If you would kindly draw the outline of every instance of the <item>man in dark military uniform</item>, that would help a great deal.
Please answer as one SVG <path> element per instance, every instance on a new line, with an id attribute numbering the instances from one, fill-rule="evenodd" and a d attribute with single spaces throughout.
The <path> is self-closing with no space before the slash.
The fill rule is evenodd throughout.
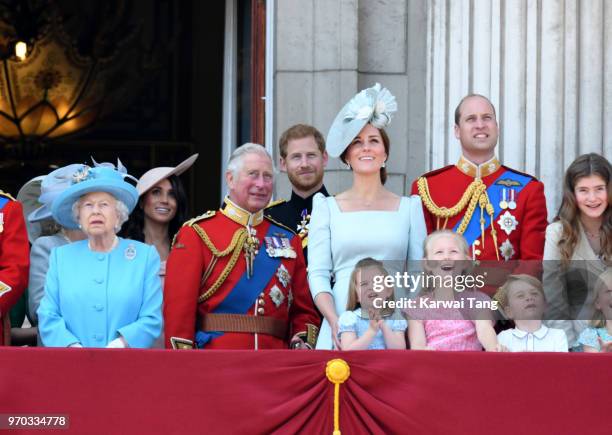
<path id="1" fill-rule="evenodd" d="M 411 193 L 421 196 L 428 233 L 443 228 L 449 228 L 464 236 L 471 247 L 474 258 L 480 260 L 507 261 L 512 260 L 542 260 L 547 218 L 543 184 L 533 177 L 502 165 L 494 154 L 498 136 L 498 128 L 495 109 L 490 101 L 484 96 L 473 94 L 462 99 L 455 112 L 455 135 L 462 145 L 462 155 L 458 163 L 427 173 L 413 183 Z"/>
<path id="2" fill-rule="evenodd" d="M 9 312 L 22 295 L 27 286 L 29 270 L 29 244 L 21 204 L 13 199 L 10 195 L 0 191 L 0 345 L 9 345 L 11 329 Z"/>
<path id="3" fill-rule="evenodd" d="M 284 132 L 279 140 L 280 162 L 281 170 L 286 171 L 292 186 L 292 195 L 289 201 L 281 200 L 275 201 L 265 210 L 265 214 L 288 227 L 297 233 L 301 239 L 305 258 L 307 258 L 308 228 L 314 195 L 321 192 L 325 197 L 329 195 L 323 183 L 324 169 L 328 160 L 324 138 L 317 129 L 308 125 L 298 124 L 291 127 Z"/>
<path id="4" fill-rule="evenodd" d="M 306 270 L 300 239 L 294 232 L 264 215 L 263 210 L 269 202 L 273 185 L 273 167 L 271 158 L 261 145 L 247 144 L 233 152 L 226 174 L 229 194 L 219 212 L 209 212 L 186 223 L 179 232 L 174 242 L 168 259 L 164 293 L 164 315 L 166 347 L 178 348 L 237 349 L 272 349 L 313 347 L 318 333 L 319 321 L 307 283 Z"/>

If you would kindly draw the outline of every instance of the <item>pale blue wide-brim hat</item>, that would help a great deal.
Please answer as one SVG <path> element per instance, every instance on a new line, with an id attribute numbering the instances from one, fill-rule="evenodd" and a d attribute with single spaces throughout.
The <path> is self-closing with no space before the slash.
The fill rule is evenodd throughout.
<path id="1" fill-rule="evenodd" d="M 340 111 L 334 120 L 327 135 L 326 144 L 326 149 L 329 155 L 338 158 L 368 122 L 375 127 L 380 129 L 386 127 L 391 122 L 392 116 L 397 110 L 397 105 L 395 97 L 385 88 L 383 88 L 378 82 L 374 86 L 363 90 L 353 97 Z"/>
<path id="2" fill-rule="evenodd" d="M 52 214 L 51 209 L 52 203 L 61 193 L 72 185 L 72 177 L 74 173 L 81 169 L 82 164 L 72 164 L 58 168 L 47 175 L 42 177 L 38 177 L 30 182 L 40 178 L 38 185 L 38 194 L 37 199 L 38 207 L 28 214 L 27 220 L 33 223 L 52 218 Z"/>
<path id="3" fill-rule="evenodd" d="M 92 168 L 86 165 L 79 165 L 82 167 L 71 176 L 71 185 L 58 196 L 52 203 L 52 214 L 55 220 L 61 225 L 70 229 L 74 229 L 78 228 L 78 222 L 75 221 L 72 214 L 72 206 L 80 197 L 88 193 L 97 192 L 104 192 L 108 193 L 125 204 L 129 212 L 133 210 L 138 200 L 138 193 L 135 187 L 123 179 L 128 175 L 108 166 L 100 166 Z"/>

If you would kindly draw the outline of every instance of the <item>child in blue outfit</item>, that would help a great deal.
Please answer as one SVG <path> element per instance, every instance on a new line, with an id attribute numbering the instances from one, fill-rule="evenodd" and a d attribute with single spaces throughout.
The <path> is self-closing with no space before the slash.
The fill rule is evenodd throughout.
<path id="1" fill-rule="evenodd" d="M 346 311 L 340 315 L 338 322 L 341 350 L 406 349 L 405 332 L 407 328 L 407 322 L 403 319 L 391 319 L 394 309 L 387 307 L 387 302 L 393 299 L 393 287 L 378 285 L 388 273 L 381 262 L 368 257 L 359 261 L 351 274 L 349 286 L 349 297 Z"/>
<path id="2" fill-rule="evenodd" d="M 608 268 L 599 278 L 598 282 L 595 286 L 596 294 L 595 300 L 593 305 L 594 309 L 593 319 L 591 321 L 591 327 L 583 330 L 578 339 L 578 343 L 582 345 L 584 352 L 612 352 L 612 268 Z"/>

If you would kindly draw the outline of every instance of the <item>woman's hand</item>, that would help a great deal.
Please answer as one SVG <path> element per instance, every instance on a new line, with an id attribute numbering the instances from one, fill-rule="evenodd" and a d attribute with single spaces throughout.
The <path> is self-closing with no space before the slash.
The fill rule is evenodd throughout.
<path id="1" fill-rule="evenodd" d="M 333 319 L 327 319 L 330 325 L 332 333 L 333 347 L 339 350 L 343 350 L 338 335 L 339 326 L 338 328 L 338 318 L 337 316 Z"/>

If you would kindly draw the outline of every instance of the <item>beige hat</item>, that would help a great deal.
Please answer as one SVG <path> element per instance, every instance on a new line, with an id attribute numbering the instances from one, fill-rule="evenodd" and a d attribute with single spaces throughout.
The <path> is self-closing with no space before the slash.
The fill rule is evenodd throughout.
<path id="1" fill-rule="evenodd" d="M 194 154 L 175 167 L 159 167 L 151 169 L 141 176 L 137 184 L 136 188 L 140 196 L 144 194 L 159 182 L 173 175 L 180 175 L 192 166 L 196 159 L 198 158 L 199 154 Z"/>

